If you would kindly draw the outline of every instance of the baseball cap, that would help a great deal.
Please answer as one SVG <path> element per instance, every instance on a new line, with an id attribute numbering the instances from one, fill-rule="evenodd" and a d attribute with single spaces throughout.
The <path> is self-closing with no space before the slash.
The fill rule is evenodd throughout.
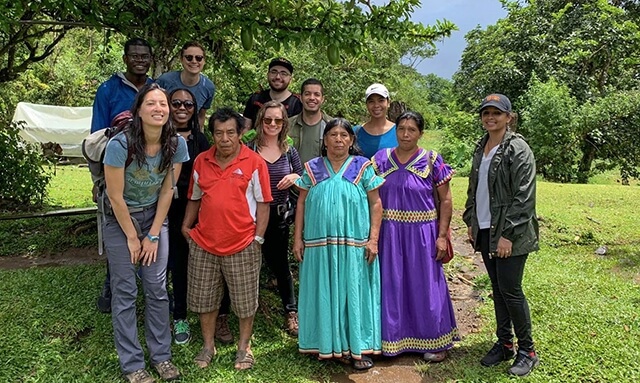
<path id="1" fill-rule="evenodd" d="M 270 70 L 272 67 L 277 66 L 281 66 L 287 69 L 292 73 L 293 73 L 294 69 L 292 63 L 288 60 L 282 57 L 277 57 L 279 58 L 274 58 L 269 64 L 268 69 Z"/>
<path id="2" fill-rule="evenodd" d="M 367 88 L 365 94 L 365 100 L 369 98 L 371 95 L 376 94 L 388 99 L 389 97 L 389 92 L 387 88 L 382 84 L 378 83 L 374 83 Z"/>
<path id="3" fill-rule="evenodd" d="M 487 96 L 483 99 L 481 104 L 478 110 L 481 111 L 485 108 L 491 106 L 495 107 L 503 112 L 511 112 L 512 110 L 511 102 L 504 94 L 491 94 Z"/>

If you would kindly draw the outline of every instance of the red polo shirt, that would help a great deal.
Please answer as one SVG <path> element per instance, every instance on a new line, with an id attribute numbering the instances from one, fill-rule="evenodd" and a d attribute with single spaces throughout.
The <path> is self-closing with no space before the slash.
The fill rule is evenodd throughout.
<path id="1" fill-rule="evenodd" d="M 255 235 L 257 203 L 268 203 L 272 201 L 268 169 L 263 158 L 242 144 L 241 149 L 237 157 L 223 170 L 215 160 L 215 146 L 199 155 L 195 160 L 188 195 L 189 200 L 201 200 L 197 226 L 190 231 L 190 236 L 200 247 L 213 254 L 223 256 L 235 254 L 248 246 L 253 240 Z"/>

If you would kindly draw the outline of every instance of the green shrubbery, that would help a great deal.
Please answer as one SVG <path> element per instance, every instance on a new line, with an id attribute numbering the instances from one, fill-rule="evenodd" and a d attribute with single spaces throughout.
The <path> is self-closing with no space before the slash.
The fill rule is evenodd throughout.
<path id="1" fill-rule="evenodd" d="M 43 167 L 45 160 L 38 148 L 25 142 L 19 134 L 21 124 L 10 123 L 10 125 L 0 128 L 0 153 L 2 153 L 2 177 L 0 177 L 0 208 L 13 210 L 22 209 L 41 204 L 45 198 L 50 176 Z"/>

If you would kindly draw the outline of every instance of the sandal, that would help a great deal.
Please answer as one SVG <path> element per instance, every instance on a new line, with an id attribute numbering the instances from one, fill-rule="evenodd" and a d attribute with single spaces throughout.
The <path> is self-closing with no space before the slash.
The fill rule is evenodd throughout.
<path id="1" fill-rule="evenodd" d="M 367 370 L 373 367 L 373 362 L 371 358 L 363 355 L 360 360 L 354 359 L 352 359 L 352 365 L 353 369 L 360 371 L 365 370 Z"/>
<path id="2" fill-rule="evenodd" d="M 440 352 L 433 353 L 429 352 L 425 352 L 423 356 L 423 359 L 428 362 L 437 363 L 441 362 L 445 359 L 447 354 L 445 350 Z"/>
<path id="3" fill-rule="evenodd" d="M 199 367 L 203 369 L 209 366 L 213 357 L 216 356 L 217 352 L 215 347 L 213 351 L 203 347 L 194 360 Z"/>
<path id="4" fill-rule="evenodd" d="M 238 350 L 236 354 L 235 365 L 235 369 L 240 371 L 241 370 L 245 370 L 250 369 L 255 365 L 255 360 L 251 350 L 250 349 L 246 351 L 242 350 Z"/>

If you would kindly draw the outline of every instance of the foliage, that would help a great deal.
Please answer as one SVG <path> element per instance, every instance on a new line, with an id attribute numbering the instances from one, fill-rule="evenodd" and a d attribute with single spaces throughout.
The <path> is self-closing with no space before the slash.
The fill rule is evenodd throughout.
<path id="1" fill-rule="evenodd" d="M 520 102 L 523 107 L 521 114 L 524 123 L 520 129 L 535 155 L 537 172 L 550 181 L 563 182 L 570 182 L 575 181 L 579 158 L 579 146 L 581 139 L 578 122 L 574 117 L 577 113 L 577 102 L 570 94 L 569 87 L 558 83 L 555 79 L 551 79 L 544 83 L 540 81 L 534 76 L 528 89 Z"/>
<path id="2" fill-rule="evenodd" d="M 477 143 L 483 134 L 478 114 L 459 111 L 442 118 L 442 122 L 444 133 L 444 138 L 442 146 L 442 154 L 448 163 L 457 170 L 459 175 L 468 176 L 471 169 L 471 159 Z"/>
<path id="3" fill-rule="evenodd" d="M 0 178 L 0 208 L 22 209 L 31 205 L 43 203 L 46 194 L 46 187 L 51 176 L 42 168 L 45 162 L 39 149 L 27 143 L 20 135 L 21 123 L 13 123 L 0 128 L 0 153 L 2 153 L 2 164 L 3 174 Z"/>
<path id="4" fill-rule="evenodd" d="M 597 104 L 602 97 L 612 97 L 619 92 L 628 92 L 640 89 L 640 27 L 637 7 L 628 2 L 611 2 L 604 0 L 588 0 L 577 2 L 562 0 L 536 1 L 506 1 L 508 16 L 485 30 L 477 28 L 466 35 L 468 45 L 463 53 L 460 69 L 454 76 L 454 87 L 459 100 L 465 109 L 470 110 L 488 93 L 496 92 L 503 93 L 510 97 L 518 111 L 532 107 L 522 104 L 534 74 L 543 83 L 552 79 L 569 90 L 569 94 L 578 104 L 589 103 Z M 608 134 L 601 134 L 600 130 L 610 130 L 605 121 L 605 125 L 580 126 L 579 159 L 577 180 L 584 183 L 591 173 L 601 169 L 593 166 L 598 160 L 608 161 L 611 166 L 620 166 L 629 176 L 640 164 L 634 154 L 628 155 L 616 140 L 603 141 L 613 136 Z M 626 118 L 617 121 L 618 130 L 626 124 L 625 130 L 633 130 L 632 119 Z M 613 147 L 619 155 L 612 159 L 605 156 L 612 151 L 601 149 L 605 147 Z M 636 134 L 631 145 L 640 146 L 640 139 Z M 579 115 L 569 115 L 573 119 L 579 119 Z M 528 115 L 542 121 L 545 117 L 536 117 Z"/>

